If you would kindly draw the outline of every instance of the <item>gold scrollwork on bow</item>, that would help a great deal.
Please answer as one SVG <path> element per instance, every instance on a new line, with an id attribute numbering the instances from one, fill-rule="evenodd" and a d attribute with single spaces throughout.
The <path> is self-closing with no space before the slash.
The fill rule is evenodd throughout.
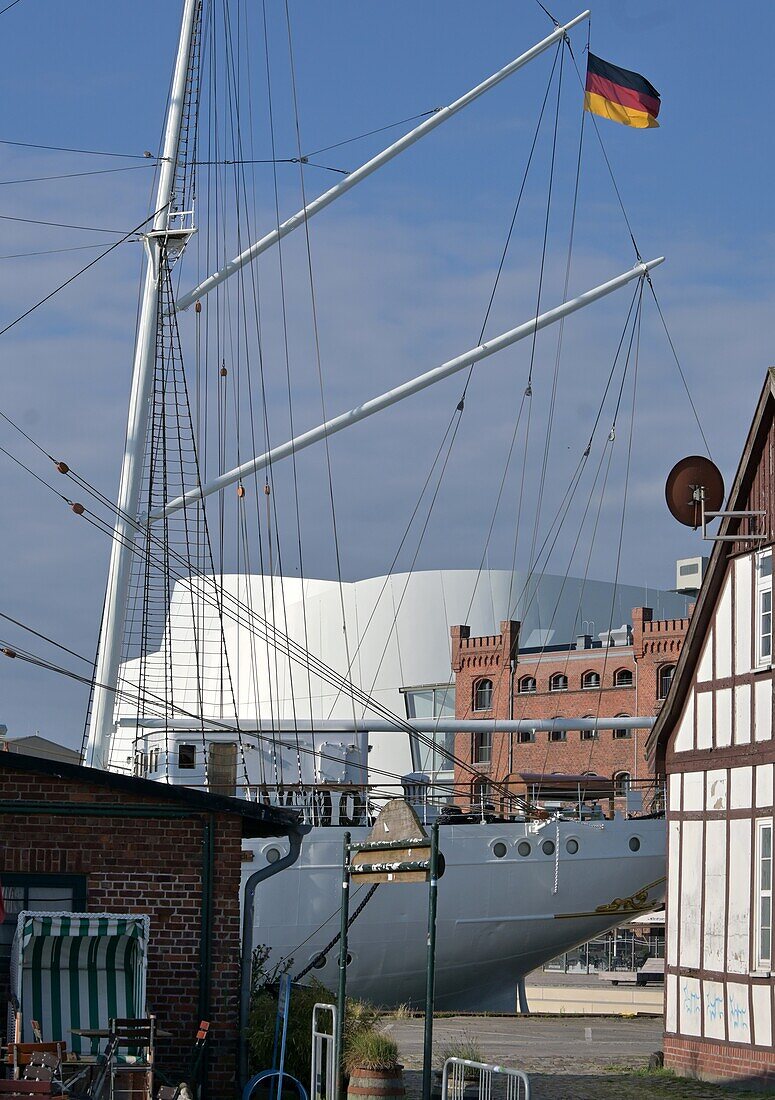
<path id="1" fill-rule="evenodd" d="M 649 891 L 654 887 L 659 885 L 665 881 L 664 877 L 648 884 L 628 896 L 622 898 L 617 897 L 607 903 L 596 907 L 595 913 L 608 914 L 623 912 L 637 912 L 645 910 L 652 904 L 649 900 Z"/>

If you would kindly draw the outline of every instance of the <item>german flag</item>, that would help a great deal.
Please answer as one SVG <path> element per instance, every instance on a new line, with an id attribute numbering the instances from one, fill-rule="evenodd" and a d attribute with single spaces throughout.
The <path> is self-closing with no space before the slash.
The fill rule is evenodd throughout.
<path id="1" fill-rule="evenodd" d="M 651 83 L 639 74 L 617 66 L 589 53 L 585 89 L 584 108 L 592 113 L 622 124 L 638 128 L 651 128 L 659 125 L 656 120 L 660 107 L 660 96 Z"/>

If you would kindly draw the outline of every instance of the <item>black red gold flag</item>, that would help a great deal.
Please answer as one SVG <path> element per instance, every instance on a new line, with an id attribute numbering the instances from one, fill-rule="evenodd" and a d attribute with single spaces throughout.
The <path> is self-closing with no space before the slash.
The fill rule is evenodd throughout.
<path id="1" fill-rule="evenodd" d="M 659 94 L 650 82 L 638 73 L 616 66 L 589 52 L 585 90 L 584 109 L 615 122 L 639 128 L 658 127 L 657 117 L 661 102 Z"/>

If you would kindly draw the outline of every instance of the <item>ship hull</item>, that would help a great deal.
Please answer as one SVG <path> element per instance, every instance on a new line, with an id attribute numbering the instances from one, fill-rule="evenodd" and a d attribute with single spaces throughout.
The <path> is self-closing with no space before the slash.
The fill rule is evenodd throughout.
<path id="1" fill-rule="evenodd" d="M 664 898 L 665 826 L 662 819 L 617 819 L 593 822 L 553 821 L 542 825 L 493 823 L 440 826 L 440 848 L 446 864 L 438 887 L 436 1008 L 475 1011 L 514 1011 L 517 981 L 555 956 L 659 904 Z M 255 883 L 253 946 L 264 944 L 271 948 L 270 964 L 292 957 L 291 975 L 297 975 L 322 953 L 338 931 L 343 829 L 330 827 L 309 829 L 294 860 L 288 840 L 250 841 L 254 860 L 245 864 L 244 878 Z M 421 883 L 382 883 L 349 929 L 348 994 L 382 1005 L 424 1004 L 426 973 L 427 887 Z M 336 989 L 338 946 L 310 973 L 330 988 Z M 369 887 L 353 882 L 350 911 L 354 913 Z M 354 842 L 365 839 L 367 829 L 351 829 Z"/>

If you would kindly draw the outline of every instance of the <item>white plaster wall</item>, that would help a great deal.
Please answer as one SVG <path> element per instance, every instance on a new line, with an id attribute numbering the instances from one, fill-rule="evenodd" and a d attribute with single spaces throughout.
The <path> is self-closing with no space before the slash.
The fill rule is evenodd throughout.
<path id="1" fill-rule="evenodd" d="M 730 776 L 730 809 L 750 809 L 752 804 L 753 770 L 752 766 L 744 766 L 731 769 Z"/>
<path id="2" fill-rule="evenodd" d="M 735 722 L 734 740 L 736 744 L 748 744 L 751 740 L 751 684 L 738 684 L 734 689 L 734 700 Z"/>
<path id="3" fill-rule="evenodd" d="M 706 825 L 705 858 L 704 876 L 705 880 L 705 904 L 704 919 L 703 964 L 705 969 L 723 972 L 725 968 L 726 892 L 726 821 L 717 819 L 708 821 Z"/>
<path id="4" fill-rule="evenodd" d="M 682 773 L 678 772 L 672 772 L 668 778 L 668 809 L 673 812 L 679 812 L 681 808 L 681 799 Z"/>
<path id="5" fill-rule="evenodd" d="M 752 615 L 752 554 L 734 560 L 735 604 L 735 674 L 748 673 L 752 667 L 751 625 Z"/>
<path id="6" fill-rule="evenodd" d="M 679 857 L 681 841 L 681 821 L 670 820 L 668 834 L 668 854 L 670 870 L 668 877 L 667 904 L 667 935 L 666 952 L 668 965 L 678 966 L 678 952 L 677 948 L 679 923 L 678 916 L 679 886 Z"/>
<path id="7" fill-rule="evenodd" d="M 703 1006 L 704 1024 L 703 1033 L 706 1038 L 721 1040 L 725 1040 L 725 995 L 723 982 L 706 981 L 702 982 L 703 988 Z"/>
<path id="8" fill-rule="evenodd" d="M 704 810 L 704 788 L 705 774 L 702 772 L 688 772 L 684 774 L 684 800 L 683 807 L 684 811 L 700 811 Z"/>
<path id="9" fill-rule="evenodd" d="M 694 688 L 688 694 L 681 717 L 678 723 L 673 749 L 677 752 L 694 750 Z"/>
<path id="10" fill-rule="evenodd" d="M 732 692 L 731 687 L 717 690 L 715 703 L 716 709 L 715 743 L 717 747 L 729 747 L 732 742 Z"/>
<path id="11" fill-rule="evenodd" d="M 700 967 L 700 955 L 701 892 L 703 869 L 702 836 L 702 823 L 698 821 L 684 821 L 682 831 L 682 855 L 680 891 L 680 958 L 679 963 L 681 967 L 697 969 Z"/>
<path id="12" fill-rule="evenodd" d="M 668 974 L 666 977 L 666 996 L 665 1027 L 667 1032 L 674 1033 L 677 1031 L 678 1008 L 678 976 L 674 974 Z"/>
<path id="13" fill-rule="evenodd" d="M 755 690 L 754 717 L 754 732 L 756 742 L 771 739 L 772 735 L 772 680 L 768 677 L 756 681 Z"/>
<path id="14" fill-rule="evenodd" d="M 732 673 L 732 596 L 731 573 L 728 571 L 717 606 L 715 618 L 715 674 L 717 679 L 728 678 Z"/>
<path id="15" fill-rule="evenodd" d="M 727 774 L 726 770 L 715 770 L 706 772 L 706 810 L 727 810 Z"/>
<path id="16" fill-rule="evenodd" d="M 764 764 L 756 766 L 756 787 L 755 802 L 757 808 L 768 808 L 773 806 L 773 764 Z"/>
<path id="17" fill-rule="evenodd" d="M 756 984 L 752 986 L 753 1009 L 753 1041 L 758 1046 L 770 1047 L 772 1043 L 771 996 L 771 988 L 769 984 L 762 985 Z"/>
<path id="18" fill-rule="evenodd" d="M 712 745 L 712 716 L 713 692 L 697 692 L 697 749 L 710 749 Z"/>
<path id="19" fill-rule="evenodd" d="M 730 1041 L 740 1043 L 751 1043 L 751 1032 L 749 1015 L 747 986 L 729 982 L 727 986 L 727 1015 Z"/>
<path id="20" fill-rule="evenodd" d="M 699 979 L 682 976 L 680 977 L 679 998 L 679 1009 L 680 1031 L 683 1035 L 699 1036 L 701 1032 L 702 1014 L 702 1005 Z"/>
<path id="21" fill-rule="evenodd" d="M 711 626 L 707 631 L 697 668 L 696 679 L 697 683 L 705 683 L 711 681 L 713 677 L 712 657 L 713 653 L 713 627 Z"/>
<path id="22" fill-rule="evenodd" d="M 751 819 L 734 819 L 729 822 L 730 834 L 729 887 L 727 969 L 728 973 L 749 974 L 749 957 L 750 889 L 751 835 Z"/>

